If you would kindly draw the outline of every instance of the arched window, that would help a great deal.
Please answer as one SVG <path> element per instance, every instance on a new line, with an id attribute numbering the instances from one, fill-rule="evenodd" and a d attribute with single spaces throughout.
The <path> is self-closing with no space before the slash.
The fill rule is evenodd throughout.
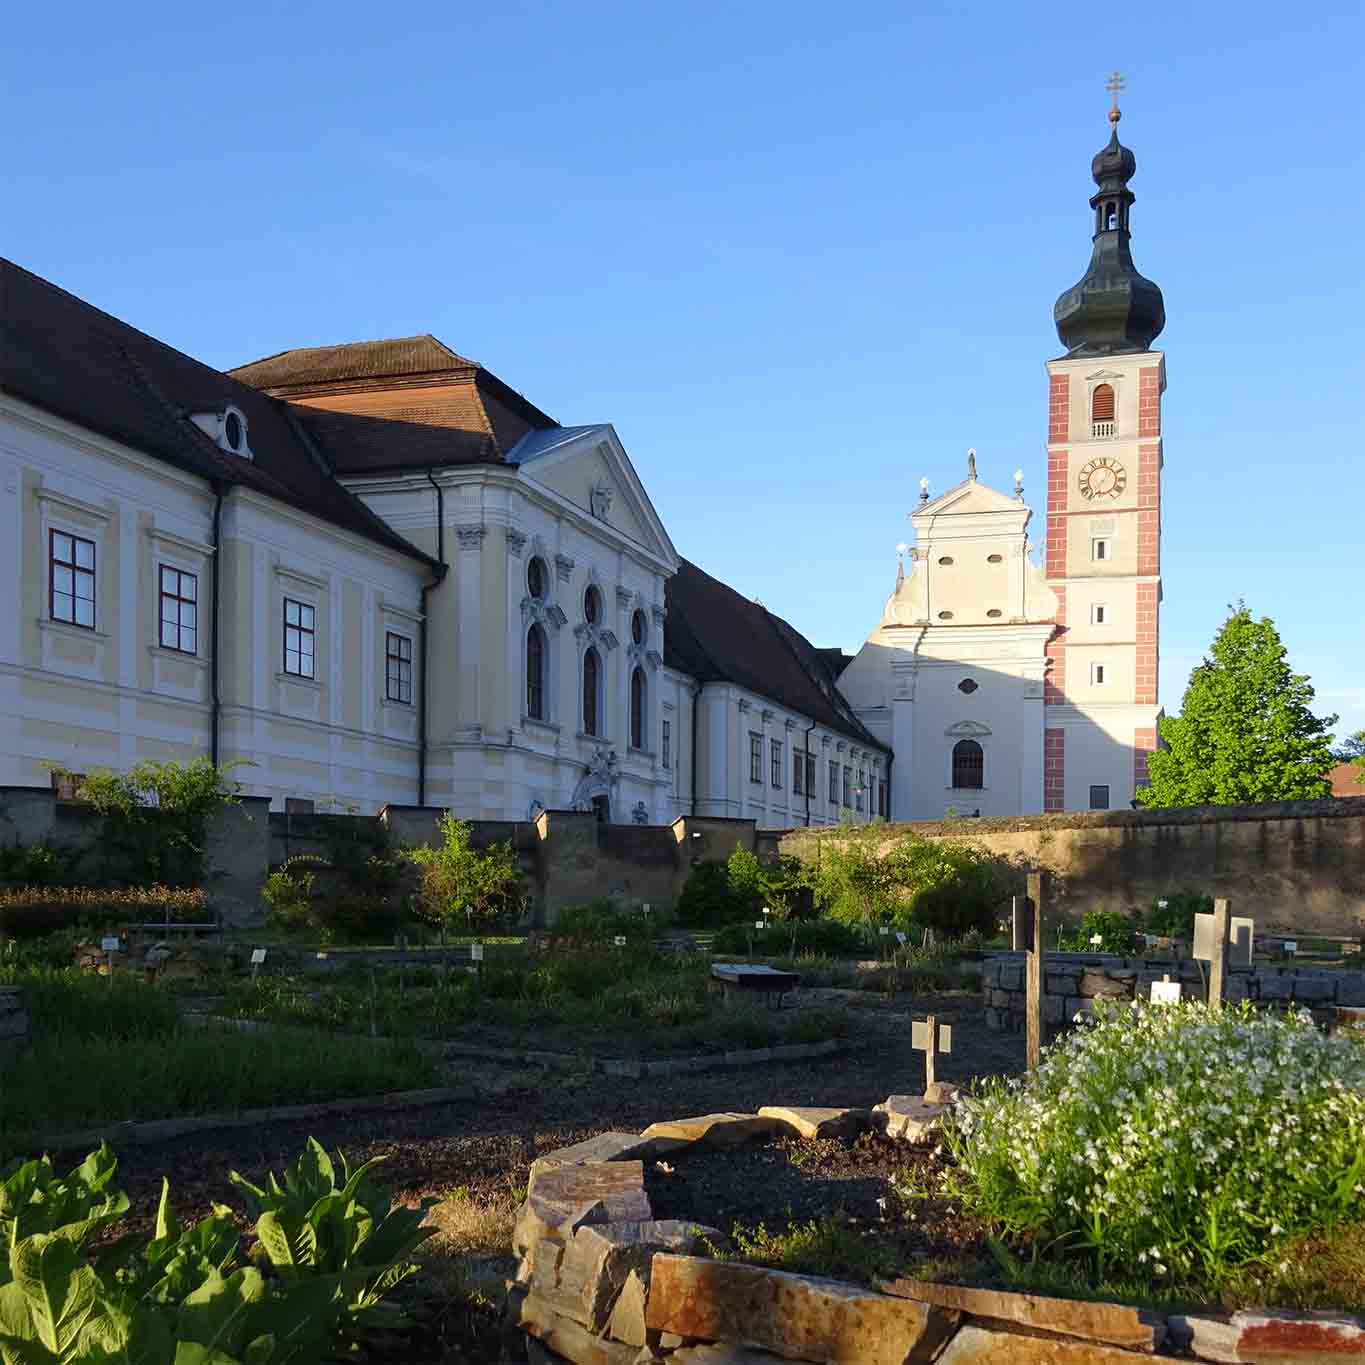
<path id="1" fill-rule="evenodd" d="M 637 667 L 632 671 L 630 686 L 630 747 L 637 749 L 645 749 L 645 720 L 646 680 L 643 670 Z"/>
<path id="2" fill-rule="evenodd" d="M 644 613 L 638 609 L 632 614 L 631 629 L 633 642 L 637 645 L 642 645 L 646 637 L 646 625 Z"/>
<path id="3" fill-rule="evenodd" d="M 547 577 L 545 562 L 537 556 L 530 559 L 527 568 L 527 587 L 529 595 L 534 601 L 543 601 L 545 596 Z"/>
<path id="4" fill-rule="evenodd" d="M 598 732 L 599 698 L 600 686 L 600 661 L 595 649 L 589 648 L 584 655 L 582 671 L 583 695 L 583 732 L 590 736 L 596 736 Z"/>
<path id="5" fill-rule="evenodd" d="M 983 789 L 984 759 L 982 747 L 977 741 L 970 739 L 962 739 L 954 745 L 952 753 L 952 786 L 956 789 Z"/>
<path id="6" fill-rule="evenodd" d="M 546 644 L 544 632 L 539 624 L 532 624 L 528 632 L 526 645 L 527 701 L 527 717 L 538 720 L 545 720 L 545 680 Z"/>
<path id="7" fill-rule="evenodd" d="M 1115 391 L 1109 383 L 1101 383 L 1093 390 L 1091 401 L 1092 436 L 1096 437 L 1113 436 L 1115 429 Z"/>
<path id="8" fill-rule="evenodd" d="M 600 619 L 601 609 L 601 600 L 599 590 L 594 586 L 589 586 L 586 590 L 583 601 L 583 608 L 584 620 L 590 624 L 594 624 Z"/>

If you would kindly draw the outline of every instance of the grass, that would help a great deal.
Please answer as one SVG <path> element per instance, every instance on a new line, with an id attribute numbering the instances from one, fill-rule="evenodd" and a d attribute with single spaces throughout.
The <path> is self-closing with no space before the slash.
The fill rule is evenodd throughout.
<path id="1" fill-rule="evenodd" d="M 793 1273 L 840 1279 L 870 1284 L 879 1278 L 893 1277 L 899 1270 L 898 1258 L 888 1248 L 867 1237 L 864 1231 L 833 1214 L 803 1223 L 793 1223 L 783 1232 L 771 1232 L 763 1222 L 751 1229 L 735 1224 L 731 1236 L 736 1250 L 732 1252 L 712 1247 L 710 1253 L 722 1259 L 742 1260 Z"/>
<path id="2" fill-rule="evenodd" d="M 440 1072 L 433 1061 L 410 1046 L 335 1039 L 307 1030 L 269 1037 L 214 1030 L 185 1030 L 172 997 L 156 987 L 130 978 L 101 978 L 67 970 L 5 971 L 3 982 L 25 988 L 35 1045 L 10 1063 L 3 1074 L 3 1105 L 0 1109 L 0 1145 L 13 1151 L 32 1135 L 120 1120 L 149 1119 L 366 1095 L 437 1084 Z"/>

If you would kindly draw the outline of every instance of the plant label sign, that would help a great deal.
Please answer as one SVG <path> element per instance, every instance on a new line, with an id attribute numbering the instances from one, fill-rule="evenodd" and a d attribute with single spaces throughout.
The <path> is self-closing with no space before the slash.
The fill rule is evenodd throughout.
<path id="1" fill-rule="evenodd" d="M 484 959 L 484 945 L 479 943 L 471 945 L 470 952 L 471 960 L 475 962 L 482 962 Z"/>
<path id="2" fill-rule="evenodd" d="M 614 939 L 614 946 L 620 948 L 626 946 L 627 941 L 625 935 L 616 935 Z"/>
<path id="3" fill-rule="evenodd" d="M 1103 939 L 1102 935 L 1097 933 L 1092 935 L 1089 940 L 1090 944 L 1094 947 L 1098 947 L 1102 945 Z"/>
<path id="4" fill-rule="evenodd" d="M 898 943 L 903 946 L 907 943 L 907 937 L 904 931 L 897 931 L 896 936 Z"/>
<path id="5" fill-rule="evenodd" d="M 1297 941 L 1289 940 L 1284 942 L 1283 946 L 1284 952 L 1288 955 L 1296 955 L 1298 950 L 1298 945 Z"/>
<path id="6" fill-rule="evenodd" d="M 265 948 L 256 948 L 252 951 L 250 960 L 252 966 L 260 966 L 266 961 L 267 951 Z"/>
<path id="7" fill-rule="evenodd" d="M 108 953 L 120 951 L 120 940 L 116 935 L 109 937 L 104 937 L 101 942 L 101 946 L 102 950 Z"/>
<path id="8" fill-rule="evenodd" d="M 1168 980 L 1151 982 L 1150 995 L 1151 1004 L 1171 1004 L 1178 1003 L 1181 998 L 1181 983 Z"/>
<path id="9" fill-rule="evenodd" d="M 1250 967 L 1252 963 L 1252 946 L 1254 922 L 1251 918 L 1239 917 L 1230 917 L 1226 962 L 1229 967 Z M 1194 941 L 1191 956 L 1197 960 L 1212 961 L 1214 956 L 1214 915 L 1196 914 Z"/>
<path id="10" fill-rule="evenodd" d="M 888 927 L 882 926 L 879 930 L 880 936 L 884 937 L 888 937 L 891 931 Z"/>
<path id="11" fill-rule="evenodd" d="M 754 926 L 755 929 L 761 931 L 766 928 L 766 921 L 762 920 L 756 920 Z"/>
<path id="12" fill-rule="evenodd" d="M 928 1020 L 912 1022 L 912 1047 L 917 1050 L 928 1051 L 931 1045 L 930 1034 L 930 1024 Z M 937 1044 L 934 1050 L 939 1053 L 951 1054 L 952 1032 L 951 1025 L 937 1025 Z"/>

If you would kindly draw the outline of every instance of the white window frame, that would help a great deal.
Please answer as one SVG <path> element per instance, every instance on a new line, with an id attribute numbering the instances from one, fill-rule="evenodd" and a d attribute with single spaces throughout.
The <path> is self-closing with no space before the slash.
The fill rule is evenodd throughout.
<path id="1" fill-rule="evenodd" d="M 1103 603 L 1092 603 L 1090 609 L 1090 623 L 1097 626 L 1110 624 L 1107 620 L 1107 604 Z"/>
<path id="2" fill-rule="evenodd" d="M 1090 681 L 1092 686 L 1106 686 L 1106 665 L 1102 662 L 1092 662 L 1090 665 Z"/>
<path id="3" fill-rule="evenodd" d="M 1102 537 L 1092 537 L 1091 544 L 1091 556 L 1092 562 L 1101 563 L 1113 562 L 1110 554 L 1111 542 L 1108 536 Z"/>
<path id="4" fill-rule="evenodd" d="M 286 679 L 298 679 L 309 682 L 316 682 L 319 638 L 317 602 L 281 593 L 281 672 Z M 291 627 L 299 632 L 299 648 L 293 651 L 299 658 L 299 670 L 291 670 L 289 666 L 290 651 L 288 641 Z M 308 654 L 309 672 L 302 671 L 304 655 L 301 647 L 305 633 L 309 638 L 312 645 Z M 292 605 L 300 609 L 297 614 L 298 619 L 293 622 L 289 621 L 289 610 Z M 306 610 L 311 619 L 308 625 L 304 625 L 303 614 Z"/>

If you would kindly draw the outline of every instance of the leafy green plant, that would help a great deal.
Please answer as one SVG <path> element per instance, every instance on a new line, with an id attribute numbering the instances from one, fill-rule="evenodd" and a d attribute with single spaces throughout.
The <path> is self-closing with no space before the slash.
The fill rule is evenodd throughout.
<path id="1" fill-rule="evenodd" d="M 46 842 L 40 841 L 29 845 L 17 844 L 0 849 L 0 885 L 6 884 L 33 887 L 55 885 L 61 878 L 63 868 L 62 861 L 57 852 Z"/>
<path id="2" fill-rule="evenodd" d="M 1145 931 L 1155 936 L 1183 938 L 1192 944 L 1194 938 L 1195 914 L 1213 914 L 1213 901 L 1211 897 L 1186 891 L 1154 899 L 1146 916 Z"/>
<path id="3" fill-rule="evenodd" d="M 747 953 L 752 938 L 755 951 L 770 955 L 779 953 L 796 957 L 802 954 L 813 954 L 835 958 L 865 956 L 869 950 L 869 942 L 865 932 L 858 927 L 830 918 L 778 923 L 760 933 L 753 931 L 749 923 L 732 924 L 713 935 L 712 952 L 726 954 Z"/>
<path id="4" fill-rule="evenodd" d="M 956 1107 L 944 1138 L 959 1167 L 952 1192 L 969 1211 L 989 1219 L 1004 1231 L 1087 1262 L 1096 1282 L 1115 1270 L 1156 1289 L 1216 1285 L 1242 1265 L 1275 1261 L 1287 1239 L 1365 1218 L 1365 1051 L 1356 1041 L 1321 1036 L 1308 1015 L 1256 1014 L 1248 1005 L 1217 1011 L 1195 1002 L 1144 1009 L 1096 1002 L 1097 1023 L 1064 1036 L 1022 1082 L 992 1078 Z"/>
<path id="5" fill-rule="evenodd" d="M 617 937 L 624 937 L 633 947 L 646 944 L 673 922 L 673 915 L 666 910 L 651 909 L 650 914 L 620 906 L 604 898 L 578 905 L 563 907 L 557 915 L 553 931 L 556 937 L 576 944 L 593 945 L 612 945 Z"/>
<path id="6" fill-rule="evenodd" d="M 0 1261 L 0 1360 L 6 1365 L 74 1365 L 78 1362 L 125 1362 L 140 1365 L 317 1365 L 344 1352 L 355 1332 L 371 1326 L 388 1290 L 413 1270 L 406 1259 L 426 1234 L 416 1227 L 424 1211 L 388 1212 L 388 1200 L 363 1181 L 370 1162 L 342 1187 L 323 1188 L 333 1166 L 313 1140 L 287 1178 L 278 1200 L 235 1175 L 255 1203 L 278 1202 L 257 1216 L 255 1264 L 240 1265 L 240 1239 L 229 1207 L 216 1205 L 213 1214 L 187 1229 L 175 1220 L 164 1179 L 152 1237 L 127 1235 L 96 1248 L 94 1236 L 129 1208 L 129 1200 L 113 1184 L 117 1163 L 106 1145 L 61 1179 L 46 1159 L 21 1161 L 0 1174 L 0 1229 L 7 1254 Z M 318 1194 L 288 1244 L 281 1214 L 312 1194 Z M 329 1237 L 327 1254 L 298 1254 L 318 1245 L 318 1228 Z"/>
<path id="7" fill-rule="evenodd" d="M 326 864 L 317 855 L 301 854 L 287 859 L 282 865 L 270 873 L 262 887 L 262 896 L 268 907 L 271 921 L 284 932 L 294 933 L 310 930 L 326 933 L 314 911 L 314 887 L 318 868 Z"/>
<path id="8" fill-rule="evenodd" d="M 1133 920 L 1121 913 L 1097 909 L 1085 912 L 1078 929 L 1069 934 L 1059 934 L 1058 947 L 1064 951 L 1091 952 L 1124 955 L 1135 953 L 1143 946 L 1139 930 Z M 1098 945 L 1092 941 L 1097 935 L 1101 941 Z"/>
<path id="9" fill-rule="evenodd" d="M 419 912 L 448 932 L 452 930 L 472 932 L 515 921 L 523 914 L 525 902 L 520 869 L 510 842 L 492 844 L 482 851 L 473 846 L 471 825 L 446 811 L 438 822 L 442 843 L 435 847 L 421 845 L 406 849 L 406 856 L 418 867 L 419 881 L 415 899 Z"/>

